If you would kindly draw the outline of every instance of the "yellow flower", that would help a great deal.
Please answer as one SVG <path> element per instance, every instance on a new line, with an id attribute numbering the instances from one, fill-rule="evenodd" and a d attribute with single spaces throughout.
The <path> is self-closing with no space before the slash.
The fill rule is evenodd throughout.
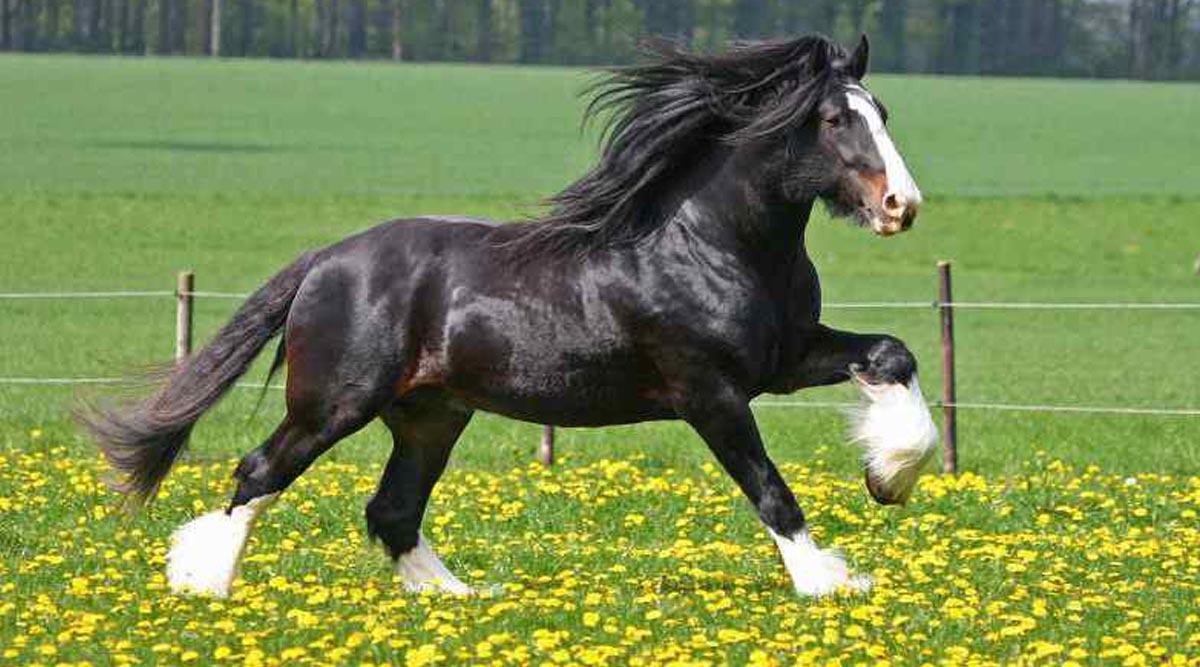
<path id="1" fill-rule="evenodd" d="M 727 644 L 743 642 L 751 638 L 751 634 L 732 628 L 722 628 L 717 631 L 717 638 L 719 642 Z"/>

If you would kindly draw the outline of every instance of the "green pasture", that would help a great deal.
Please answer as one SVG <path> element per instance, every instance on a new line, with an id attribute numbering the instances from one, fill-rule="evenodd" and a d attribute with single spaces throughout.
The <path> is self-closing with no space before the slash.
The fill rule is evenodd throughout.
<path id="1" fill-rule="evenodd" d="M 463 213 L 509 219 L 536 214 L 538 202 L 584 169 L 596 149 L 594 133 L 580 132 L 581 90 L 594 75 L 570 69 L 448 66 L 44 57 L 8 57 L 0 66 L 0 213 L 6 258 L 0 265 L 0 291 L 171 289 L 176 270 L 195 269 L 201 290 L 248 292 L 296 254 L 386 219 L 422 213 Z M 1197 301 L 1200 287 L 1190 268 L 1200 245 L 1200 182 L 1193 176 L 1194 110 L 1200 106 L 1200 85 L 881 77 L 868 82 L 891 109 L 893 132 L 930 200 L 914 233 L 885 241 L 818 214 L 809 237 L 829 301 L 932 300 L 936 260 L 955 260 L 957 297 L 966 300 L 1113 301 Z M 1200 340 L 1194 312 L 970 312 L 959 315 L 961 400 L 981 402 L 1188 406 L 1200 405 L 1200 386 L 1182 353 Z M 172 354 L 171 301 L 0 302 L 0 376 L 110 376 Z M 987 473 L 1014 470 L 1013 448 L 1029 441 L 1080 463 L 1098 461 L 1136 470 L 1193 470 L 1197 459 L 1195 419 L 964 413 L 964 466 Z M 611 455 L 613 447 L 702 461 L 706 455 L 683 428 L 650 425 L 644 438 L 638 428 L 565 432 L 563 450 L 582 457 Z M 828 311 L 834 326 L 896 332 L 919 352 L 928 394 L 940 384 L 934 314 L 923 310 Z M 2 386 L 4 433 L 42 426 L 75 443 L 61 412 L 69 390 Z M 785 459 L 841 439 L 834 416 L 809 410 L 763 409 L 774 449 Z M 279 407 L 269 403 L 260 420 L 246 422 L 245 396 L 207 421 L 197 437 L 198 453 L 243 451 L 267 430 Z M 482 417 L 465 440 L 457 463 L 507 463 L 493 449 L 528 450 L 527 429 Z M 235 301 L 202 301 L 197 308 L 202 338 L 228 316 Z M 809 394 L 820 400 L 850 400 L 852 393 L 838 389 Z"/>
<path id="2" fill-rule="evenodd" d="M 171 290 L 177 270 L 194 269 L 200 290 L 249 292 L 296 254 L 389 218 L 426 213 L 459 213 L 511 219 L 537 214 L 539 202 L 584 170 L 595 153 L 595 133 L 578 127 L 587 73 L 571 69 L 7 56 L 0 59 L 0 291 Z M 1200 302 L 1200 279 L 1191 269 L 1200 247 L 1200 182 L 1196 171 L 1198 85 L 881 76 L 867 82 L 890 109 L 894 135 L 929 200 L 912 233 L 884 240 L 818 213 L 808 234 L 828 302 L 933 300 L 936 260 L 953 259 L 958 300 Z M 1169 501 L 1139 497 L 1136 525 L 1156 540 L 1195 520 L 1200 418 L 961 411 L 961 466 L 996 486 L 964 496 L 916 495 L 910 508 L 889 515 L 850 493 L 858 466 L 836 410 L 765 406 L 757 409 L 769 448 L 803 498 L 809 472 L 848 484 L 841 496 L 819 499 L 813 521 L 850 550 L 886 544 L 885 534 L 858 541 L 858 516 L 876 533 L 967 507 L 954 529 L 999 534 L 1037 532 L 1036 516 L 1059 505 L 1092 507 L 1067 493 L 1021 485 L 1051 460 L 1064 461 L 1063 485 L 1094 464 L 1108 475 L 1097 494 L 1118 494 L 1123 475 L 1151 475 Z M 1200 311 L 963 311 L 958 314 L 959 399 L 970 402 L 1196 408 L 1199 404 Z M 101 550 L 72 563 L 22 570 L 38 554 L 57 552 L 90 504 L 111 500 L 94 489 L 93 448 L 76 434 L 67 414 L 76 388 L 0 385 L 0 591 L 71 608 L 77 598 L 63 592 L 73 576 L 96 576 L 112 564 Z M 0 377 L 104 377 L 168 358 L 174 349 L 172 300 L 0 301 Z M 559 432 L 563 469 L 588 479 L 605 460 L 635 461 L 640 474 L 695 481 L 709 456 L 697 439 L 679 423 Z M 679 501 L 662 508 L 577 504 L 568 513 L 548 498 L 529 500 L 513 527 L 462 517 L 471 505 L 447 494 L 436 497 L 431 516 L 452 507 L 468 528 L 517 550 L 541 531 L 563 536 L 577 520 L 621 527 L 631 512 L 653 517 L 634 545 L 647 551 L 679 538 L 670 525 L 687 511 Z M 252 413 L 256 392 L 238 389 L 197 428 L 190 463 L 229 462 L 264 438 L 282 412 L 277 392 Z M 479 414 L 455 452 L 453 479 L 508 475 L 531 462 L 539 428 Z M 1128 609 L 1158 614 L 1155 624 L 1185 629 L 1159 643 L 1183 653 L 1198 621 L 1184 611 L 1195 607 L 1199 562 L 1183 557 L 1171 598 L 1143 589 L 1111 614 L 1084 615 L 1079 636 L 1098 646 L 1081 662 L 1100 661 L 1100 640 Z M 836 327 L 896 333 L 917 351 L 927 397 L 935 397 L 941 382 L 936 314 L 931 310 L 829 310 L 825 320 Z M 449 530 L 450 564 L 527 584 L 568 568 L 586 546 L 576 537 L 493 566 Z M 145 532 L 132 538 L 109 517 L 88 538 L 130 549 L 144 537 L 157 550 L 188 509 L 175 499 L 143 518 L 125 519 Z M 316 468 L 345 463 L 357 480 L 381 469 L 390 441 L 374 426 L 335 449 Z M 362 543 L 361 508 L 370 484 L 319 501 L 320 525 L 329 533 Z M 87 502 L 56 497 L 70 492 L 46 487 L 41 502 L 29 500 L 31 474 L 63 457 L 81 460 Z M 63 657 L 37 653 L 29 618 L 0 602 L 0 655 L 24 635 L 18 657 L 52 664 Z M 265 520 L 268 537 L 253 548 L 268 554 L 289 531 L 307 532 L 313 519 L 298 497 Z M 978 605 L 1014 594 L 1026 576 L 989 565 L 969 577 Z M 767 605 L 786 593 L 766 550 L 736 567 L 732 589 L 763 578 Z M 974 632 L 968 622 L 934 635 L 931 655 L 883 642 L 902 663 L 946 658 Z M 289 564 L 287 556 L 247 579 L 334 577 L 314 552 Z M 237 302 L 200 299 L 196 311 L 201 341 L 223 322 Z M 730 495 L 734 543 L 765 545 L 750 512 Z M 212 508 L 230 491 L 219 470 L 205 468 L 204 485 L 180 491 Z M 158 565 L 149 553 L 122 563 L 138 597 Z M 606 614 L 643 627 L 645 610 L 620 593 Z M 396 661 L 431 637 L 427 629 L 412 646 L 351 653 L 363 661 Z M 373 552 L 350 564 L 353 575 L 386 579 L 384 561 Z M 851 401 L 849 388 L 830 388 L 771 400 Z M 625 558 L 609 550 L 586 558 L 589 567 L 605 571 Z M 901 568 L 902 557 L 860 554 L 867 568 Z M 579 639 L 592 631 L 576 613 L 555 620 Z M 532 633 L 536 614 L 522 610 L 506 627 Z M 1029 648 L 1020 641 L 989 659 L 1012 662 Z M 278 658 L 289 643 L 281 634 L 267 640 L 267 656 Z M 1072 536 L 1105 530 L 1102 512 Z M 892 577 L 895 585 L 919 592 L 920 578 Z M 162 613 L 221 615 L 202 605 Z M 988 517 L 1002 497 L 1019 511 Z M 660 562 L 641 574 L 653 580 L 671 568 Z M 71 656 L 102 662 L 117 649 Z M 750 659 L 746 642 L 725 655 Z M 732 484 L 714 477 L 717 492 L 732 494 Z M 690 539 L 714 538 L 706 522 Z M 340 641 L 352 632 L 348 624 L 331 629 Z M 1072 576 L 1083 576 L 1087 563 L 1072 561 Z M 904 606 L 892 596 L 885 603 L 890 614 Z M 1149 563 L 1124 571 L 1136 580 Z M 468 619 L 478 608 L 455 607 Z M 218 644 L 196 642 L 209 655 Z M 261 381 L 261 365 L 246 380 Z"/>
<path id="3" fill-rule="evenodd" d="M 10 56 L 0 62 L 1 133 L 0 187 L 6 192 L 160 194 L 368 194 L 443 197 L 492 197 L 526 204 L 559 188 L 589 164 L 595 143 L 579 137 L 580 90 L 593 76 L 573 69 L 419 65 L 225 61 Z M 1145 83 L 878 76 L 867 82 L 890 109 L 894 134 L 927 195 L 1047 195 L 1101 197 L 1116 195 L 1194 195 L 1200 187 L 1194 178 L 1195 110 L 1200 102 L 1200 86 Z"/>

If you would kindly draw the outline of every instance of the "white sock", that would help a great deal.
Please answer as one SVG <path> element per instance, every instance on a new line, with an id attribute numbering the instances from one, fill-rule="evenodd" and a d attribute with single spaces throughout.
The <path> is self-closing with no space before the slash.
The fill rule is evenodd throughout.
<path id="1" fill-rule="evenodd" d="M 256 519 L 278 497 L 277 493 L 257 497 L 235 508 L 228 515 L 223 511 L 216 511 L 201 516 L 177 529 L 171 538 L 172 544 L 167 557 L 167 578 L 172 590 L 178 593 L 191 593 L 223 598 L 228 596 L 239 571 L 239 567 L 249 534 Z"/>
<path id="2" fill-rule="evenodd" d="M 871 479 L 891 498 L 902 503 L 910 496 L 922 469 L 934 454 L 938 440 L 938 430 L 932 419 L 922 394 L 916 374 L 907 386 L 902 384 L 874 385 L 859 383 L 868 402 L 851 413 L 851 439 L 864 448 L 864 461 Z"/>
<path id="3" fill-rule="evenodd" d="M 796 592 L 801 595 L 814 596 L 823 596 L 841 589 L 859 592 L 869 590 L 872 584 L 871 578 L 863 576 L 852 576 L 843 558 L 836 551 L 819 549 L 805 529 L 790 537 L 784 537 L 767 528 L 779 549 L 786 568 L 791 576 Z"/>
<path id="4" fill-rule="evenodd" d="M 395 564 L 395 571 L 402 579 L 406 588 L 411 591 L 436 590 L 462 595 L 472 594 L 473 590 L 457 578 L 449 571 L 426 541 L 422 534 L 418 534 L 418 543 L 412 550 L 400 555 Z"/>

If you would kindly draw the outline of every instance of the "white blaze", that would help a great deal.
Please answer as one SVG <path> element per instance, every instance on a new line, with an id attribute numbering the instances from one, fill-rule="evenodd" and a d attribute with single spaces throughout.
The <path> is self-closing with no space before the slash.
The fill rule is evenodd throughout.
<path id="1" fill-rule="evenodd" d="M 886 194 L 898 194 L 911 206 L 919 205 L 921 201 L 921 194 L 903 159 L 893 143 L 876 106 L 867 92 L 856 86 L 851 86 L 846 91 L 848 106 L 863 118 L 871 133 L 878 151 L 885 165 L 885 173 L 888 184 Z"/>

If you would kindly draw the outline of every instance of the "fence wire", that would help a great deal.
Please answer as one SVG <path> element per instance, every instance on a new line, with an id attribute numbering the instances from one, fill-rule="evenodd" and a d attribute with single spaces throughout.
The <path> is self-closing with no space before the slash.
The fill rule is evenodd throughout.
<path id="1" fill-rule="evenodd" d="M 1136 302 L 1116 303 L 1082 302 L 988 302 L 966 301 L 941 302 L 935 300 L 931 301 L 866 302 L 835 302 L 822 304 L 824 308 L 831 309 L 937 309 L 942 307 L 957 309 L 1030 310 L 1200 310 L 1200 303 L 1176 302 Z"/>
<path id="2" fill-rule="evenodd" d="M 830 302 L 823 303 L 821 307 L 831 309 L 935 309 L 943 307 L 959 309 L 1059 310 L 1200 310 L 1200 303 L 1176 302 L 1047 302 L 964 301 L 942 302 L 933 300 L 929 301 Z M 114 290 L 108 291 L 16 292 L 0 292 L 0 300 L 57 300 L 80 299 L 157 298 L 176 298 L 180 296 L 219 299 L 244 299 L 250 297 L 250 293 L 210 291 L 197 291 L 183 292 L 159 290 Z"/>
<path id="3" fill-rule="evenodd" d="M 16 292 L 0 293 L 0 300 L 57 300 L 80 299 L 110 299 L 133 298 L 156 298 L 175 297 L 177 293 L 169 291 L 70 291 L 66 292 Z"/>
<path id="4" fill-rule="evenodd" d="M 825 309 L 937 309 L 941 308 L 1007 310 L 1200 310 L 1200 303 L 1174 302 L 1002 302 L 968 301 L 943 302 L 931 301 L 859 302 L 833 302 L 822 304 Z M 952 407 L 959 409 L 976 410 L 1152 416 L 1200 416 L 1200 408 L 1055 405 L 1051 404 L 1019 404 L 976 402 L 958 402 L 947 404 L 935 401 L 929 404 L 931 408 Z M 38 300 L 176 298 L 182 296 L 228 300 L 248 298 L 249 294 L 216 291 L 113 290 L 109 291 L 10 292 L 0 292 L 0 300 Z M 0 385 L 21 386 L 58 386 L 123 384 L 131 382 L 122 378 L 100 377 L 0 377 Z M 852 409 L 859 404 L 845 402 L 795 401 L 766 399 L 754 401 L 751 405 L 758 408 L 830 409 Z M 262 385 L 249 382 L 239 382 L 237 388 L 261 389 Z M 283 390 L 283 385 L 268 385 L 269 390 Z"/>
<path id="5" fill-rule="evenodd" d="M 931 400 L 928 404 L 931 409 L 954 407 L 958 409 L 1033 412 L 1126 415 L 1155 416 L 1200 416 L 1200 408 L 1129 407 L 1119 406 L 1084 406 L 1041 404 L 1022 404 L 966 402 L 945 403 Z M 0 385 L 64 386 L 77 385 L 106 385 L 139 384 L 138 380 L 110 377 L 44 378 L 34 377 L 0 377 Z M 752 401 L 751 406 L 758 408 L 825 409 L 847 410 L 859 407 L 861 403 L 822 401 L 794 401 L 770 399 Z M 239 382 L 235 386 L 240 389 L 263 390 L 263 384 L 251 382 Z M 270 390 L 284 390 L 284 385 L 272 384 L 265 387 Z"/>
<path id="6" fill-rule="evenodd" d="M 146 381 L 136 378 L 106 377 L 77 377 L 71 378 L 59 377 L 55 378 L 41 377 L 0 377 L 0 385 L 55 386 L 90 385 L 145 385 Z M 235 388 L 260 390 L 264 388 L 264 384 L 252 382 L 239 382 L 234 385 Z M 266 389 L 273 390 L 283 390 L 286 386 L 277 384 L 266 385 Z"/>
<path id="7" fill-rule="evenodd" d="M 1022 404 L 963 402 L 945 403 L 938 401 L 932 401 L 927 404 L 932 409 L 951 407 L 958 409 L 1030 412 L 1160 416 L 1200 416 L 1200 408 L 1127 407 L 1121 406 L 1084 406 L 1041 404 Z M 854 409 L 862 404 L 846 402 L 789 401 L 769 399 L 751 402 L 753 407 L 778 408 Z"/>

